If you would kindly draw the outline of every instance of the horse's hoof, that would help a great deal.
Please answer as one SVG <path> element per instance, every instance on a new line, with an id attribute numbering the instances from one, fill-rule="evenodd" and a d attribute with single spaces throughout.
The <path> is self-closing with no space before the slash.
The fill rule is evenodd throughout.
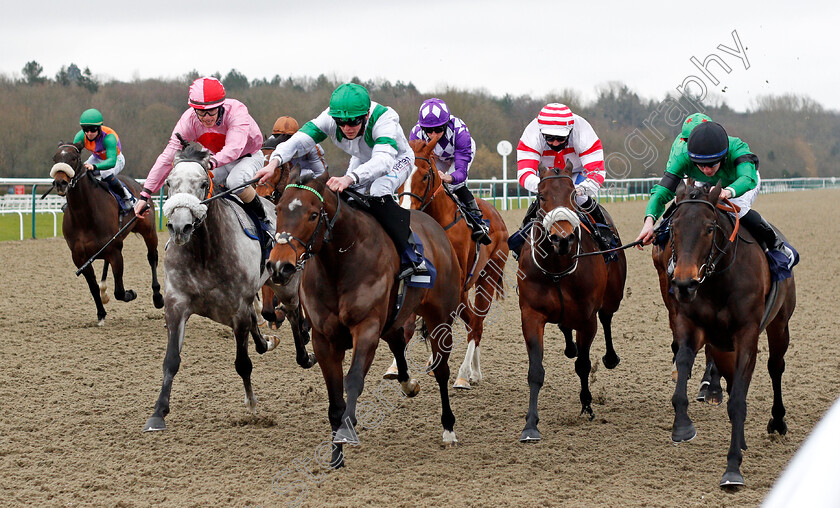
<path id="1" fill-rule="evenodd" d="M 101 327 L 105 325 L 105 320 L 106 319 L 102 318 L 98 320 L 97 325 L 97 326 Z"/>
<path id="2" fill-rule="evenodd" d="M 411 379 L 405 383 L 401 383 L 401 387 L 403 392 L 407 397 L 412 398 L 419 394 L 420 390 L 420 383 L 413 379 Z"/>
<path id="3" fill-rule="evenodd" d="M 456 435 L 453 431 L 444 430 L 442 440 L 443 440 L 442 444 L 444 448 L 453 448 L 459 445 Z"/>
<path id="4" fill-rule="evenodd" d="M 143 428 L 143 432 L 155 431 L 159 431 L 166 430 L 166 425 L 163 417 L 157 416 L 150 416 L 147 420 Z"/>
<path id="5" fill-rule="evenodd" d="M 786 435 L 787 431 L 787 427 L 786 423 L 783 418 L 776 422 L 775 418 L 770 418 L 767 428 L 767 432 L 770 434 L 777 432 L 782 436 Z"/>
<path id="6" fill-rule="evenodd" d="M 383 375 L 383 379 L 390 380 L 396 380 L 398 377 L 398 369 L 396 365 L 392 365 L 387 369 L 385 374 Z"/>
<path id="7" fill-rule="evenodd" d="M 455 389 L 469 390 L 472 388 L 468 380 L 460 377 L 458 378 L 457 378 L 453 386 Z"/>
<path id="8" fill-rule="evenodd" d="M 519 439 L 520 442 L 526 443 L 533 442 L 537 442 L 541 441 L 541 433 L 535 428 L 527 428 L 523 430 L 523 431 Z"/>
<path id="9" fill-rule="evenodd" d="M 252 415 L 256 415 L 257 411 L 257 398 L 255 395 L 251 400 L 246 394 L 245 399 L 245 403 L 246 407 L 248 410 Z"/>
<path id="10" fill-rule="evenodd" d="M 279 342 L 279 338 L 275 335 L 263 335 L 266 342 L 266 352 L 274 350 L 277 346 Z"/>
<path id="11" fill-rule="evenodd" d="M 592 406 L 587 405 L 587 406 L 582 407 L 582 409 L 579 416 L 584 416 L 590 421 L 594 420 L 595 414 L 594 416 L 594 412 L 591 407 Z"/>
<path id="12" fill-rule="evenodd" d="M 303 368 L 308 369 L 312 367 L 317 363 L 317 359 L 315 355 L 312 353 L 308 353 L 308 359 L 307 364 L 303 366 Z"/>
<path id="13" fill-rule="evenodd" d="M 129 302 L 137 298 L 137 293 L 133 290 L 126 290 L 121 300 L 124 302 Z"/>
<path id="14" fill-rule="evenodd" d="M 697 434 L 693 423 L 691 423 L 686 426 L 673 428 L 671 438 L 673 443 L 677 443 L 689 441 L 695 438 Z"/>
<path id="15" fill-rule="evenodd" d="M 720 487 L 736 487 L 745 485 L 743 476 L 737 471 L 733 472 L 726 471 L 723 476 L 720 483 Z"/>
<path id="16" fill-rule="evenodd" d="M 620 362 L 620 357 L 616 354 L 612 355 L 605 355 L 602 359 L 603 363 L 607 369 L 614 369 Z"/>
<path id="17" fill-rule="evenodd" d="M 707 381 L 702 381 L 696 398 L 697 401 L 702 402 L 706 401 L 709 393 L 709 389 L 710 383 Z"/>
<path id="18" fill-rule="evenodd" d="M 332 442 L 336 444 L 359 445 L 359 440 L 353 431 L 349 430 L 346 426 L 342 425 L 336 432 L 333 438 Z"/>
<path id="19" fill-rule="evenodd" d="M 706 403 L 712 405 L 717 406 L 722 403 L 723 397 L 722 390 L 709 390 L 706 395 L 705 400 Z"/>
<path id="20" fill-rule="evenodd" d="M 164 307 L 164 301 L 163 296 L 159 293 L 157 293 L 153 295 L 153 303 L 155 308 L 160 309 Z"/>

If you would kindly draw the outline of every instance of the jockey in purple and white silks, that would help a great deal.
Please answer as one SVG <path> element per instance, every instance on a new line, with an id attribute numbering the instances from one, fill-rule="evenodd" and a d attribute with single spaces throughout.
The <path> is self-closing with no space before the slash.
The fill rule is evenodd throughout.
<path id="1" fill-rule="evenodd" d="M 410 132 L 409 141 L 417 139 L 428 143 L 435 139 L 437 143 L 433 151 L 439 176 L 450 191 L 455 194 L 473 219 L 467 221 L 473 231 L 472 240 L 487 244 L 491 243 L 486 225 L 482 218 L 482 214 L 474 197 L 466 185 L 469 170 L 477 148 L 464 121 L 451 114 L 448 107 L 443 100 L 435 98 L 425 100 L 419 110 L 418 122 Z"/>

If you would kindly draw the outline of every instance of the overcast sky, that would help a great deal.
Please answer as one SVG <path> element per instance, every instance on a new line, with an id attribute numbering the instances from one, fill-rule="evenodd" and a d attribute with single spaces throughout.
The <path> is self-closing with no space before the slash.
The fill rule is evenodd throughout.
<path id="1" fill-rule="evenodd" d="M 486 90 L 495 95 L 539 95 L 571 88 L 588 101 L 609 81 L 621 81 L 644 97 L 659 100 L 685 82 L 694 94 L 715 93 L 737 111 L 749 109 L 758 95 L 792 93 L 809 96 L 827 108 L 840 111 L 840 61 L 837 34 L 840 11 L 839 2 L 743 1 L 559 1 L 508 0 L 407 2 L 402 0 L 302 1 L 207 0 L 200 2 L 161 1 L 59 2 L 52 0 L 29 2 L 0 0 L 0 73 L 19 77 L 25 63 L 34 59 L 44 67 L 44 75 L 53 77 L 62 65 L 73 63 L 103 79 L 175 78 L 193 69 L 204 75 L 236 69 L 248 77 L 326 76 L 413 82 L 421 92 L 431 94 L 448 86 Z M 689 59 L 706 62 L 711 76 L 705 76 Z M 730 70 L 706 59 L 715 54 Z"/>

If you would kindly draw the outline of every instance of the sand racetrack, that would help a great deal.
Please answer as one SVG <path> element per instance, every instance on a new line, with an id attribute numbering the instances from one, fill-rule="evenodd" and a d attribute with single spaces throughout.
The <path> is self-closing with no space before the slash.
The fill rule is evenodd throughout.
<path id="1" fill-rule="evenodd" d="M 153 309 L 145 250 L 137 237 L 126 242 L 127 286 L 140 294 L 133 303 L 109 302 L 105 327 L 96 327 L 95 310 L 83 278 L 77 278 L 63 238 L 1 243 L 0 344 L 0 505 L 219 506 L 283 506 L 294 501 L 313 506 L 547 505 L 558 506 L 758 506 L 802 441 L 840 393 L 840 348 L 836 291 L 840 284 L 840 253 L 834 244 L 840 235 L 839 190 L 824 190 L 760 196 L 755 207 L 783 230 L 803 257 L 795 271 L 798 293 L 783 384 L 789 430 L 785 438 L 765 433 L 773 396 L 766 367 L 767 343 L 763 336 L 749 396 L 743 471 L 747 485 L 735 492 L 717 487 L 725 467 L 730 429 L 726 408 L 692 401 L 689 410 L 699 434 L 693 441 L 675 446 L 669 440 L 672 421 L 671 336 L 649 251 L 628 250 L 628 279 L 624 301 L 612 324 L 621 364 L 610 372 L 599 362 L 605 348 L 600 330 L 593 345 L 593 422 L 580 417 L 579 386 L 572 361 L 564 357 L 562 336 L 556 327 L 546 328 L 546 380 L 540 399 L 542 443 L 519 444 L 528 402 L 527 361 L 516 292 L 510 283 L 507 297 L 492 309 L 482 343 L 483 382 L 470 391 L 451 395 L 460 447 L 442 450 L 439 395 L 432 377 L 420 376 L 422 391 L 415 399 L 403 399 L 383 384 L 379 401 L 373 395 L 391 358 L 386 345 L 381 344 L 362 397 L 377 413 L 360 432 L 361 445 L 346 448 L 346 469 L 330 472 L 317 459 L 329 434 L 326 390 L 318 367 L 306 371 L 297 367 L 287 325 L 280 330 L 281 346 L 261 357 L 250 347 L 259 412 L 253 417 L 244 408 L 242 384 L 234 369 L 234 344 L 230 330 L 199 316 L 189 320 L 180 371 L 174 381 L 167 432 L 141 433 L 141 427 L 153 409 L 159 390 L 166 341 L 162 310 Z M 626 243 L 638 234 L 645 202 L 607 204 Z M 459 342 L 449 363 L 455 372 L 463 357 L 464 341 Z M 522 210 L 504 214 L 511 231 L 521 221 Z M 688 394 L 693 399 L 699 380 L 696 366 Z"/>

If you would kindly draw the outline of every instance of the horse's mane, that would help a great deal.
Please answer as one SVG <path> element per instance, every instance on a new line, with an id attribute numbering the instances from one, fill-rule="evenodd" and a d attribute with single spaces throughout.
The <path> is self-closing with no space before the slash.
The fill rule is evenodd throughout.
<path id="1" fill-rule="evenodd" d="M 299 185 L 305 185 L 315 179 L 314 175 L 310 173 L 309 173 L 299 176 L 299 177 L 295 183 Z"/>
<path id="2" fill-rule="evenodd" d="M 182 150 L 176 153 L 174 160 L 174 165 L 183 162 L 197 162 L 206 168 L 206 162 L 210 156 L 210 152 L 195 144 L 190 144 Z"/>

